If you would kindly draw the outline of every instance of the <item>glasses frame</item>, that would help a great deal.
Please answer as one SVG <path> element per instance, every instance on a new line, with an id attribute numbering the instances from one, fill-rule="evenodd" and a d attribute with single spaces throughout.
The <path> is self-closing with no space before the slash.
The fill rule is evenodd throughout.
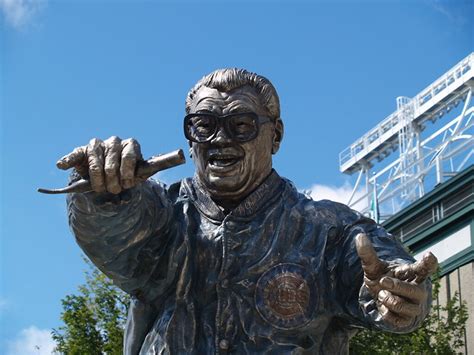
<path id="1" fill-rule="evenodd" d="M 185 137 L 190 141 L 196 143 L 207 143 L 214 139 L 222 126 L 226 134 L 230 139 L 240 142 L 245 142 L 250 141 L 256 138 L 259 134 L 261 125 L 265 123 L 272 122 L 272 118 L 265 116 L 260 116 L 254 112 L 248 111 L 250 112 L 242 112 L 232 113 L 224 115 L 219 115 L 212 113 L 203 112 L 199 113 L 192 113 L 188 114 L 184 117 L 183 126 Z M 203 141 L 199 141 L 195 139 L 189 134 L 188 135 L 187 124 L 191 117 L 204 117 L 206 116 L 215 117 L 217 123 L 214 132 L 207 139 Z M 247 139 L 239 139 L 232 131 L 229 126 L 230 119 L 235 116 L 239 116 L 240 115 L 249 115 L 254 118 L 256 125 L 256 131 L 254 135 Z"/>

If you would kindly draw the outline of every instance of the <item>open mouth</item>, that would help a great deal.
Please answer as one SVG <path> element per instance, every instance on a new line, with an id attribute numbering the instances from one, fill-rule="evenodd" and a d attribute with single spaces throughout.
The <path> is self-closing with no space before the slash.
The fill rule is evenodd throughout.
<path id="1" fill-rule="evenodd" d="M 240 159 L 240 157 L 233 156 L 227 155 L 214 155 L 216 156 L 211 156 L 209 159 L 209 165 L 212 167 L 228 167 L 233 165 L 237 163 Z"/>

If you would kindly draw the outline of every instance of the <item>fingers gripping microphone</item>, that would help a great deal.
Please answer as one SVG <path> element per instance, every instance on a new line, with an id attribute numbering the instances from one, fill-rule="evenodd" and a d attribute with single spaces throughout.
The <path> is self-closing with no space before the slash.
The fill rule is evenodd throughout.
<path id="1" fill-rule="evenodd" d="M 136 172 L 136 179 L 140 181 L 144 181 L 156 173 L 163 170 L 180 165 L 185 163 L 185 157 L 182 149 L 180 149 L 166 154 L 155 156 L 145 161 L 141 161 L 137 163 Z M 81 179 L 66 187 L 58 189 L 50 189 L 38 188 L 38 192 L 46 194 L 82 193 L 92 191 L 92 188 L 89 179 Z"/>

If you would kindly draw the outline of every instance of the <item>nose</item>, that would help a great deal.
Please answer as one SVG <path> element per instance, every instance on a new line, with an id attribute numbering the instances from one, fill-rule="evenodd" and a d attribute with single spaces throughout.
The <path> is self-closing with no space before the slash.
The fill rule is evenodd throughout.
<path id="1" fill-rule="evenodd" d="M 220 126 L 216 134 L 211 141 L 212 144 L 221 145 L 225 145 L 230 143 L 231 142 L 231 138 L 228 135 L 226 131 L 223 126 Z"/>

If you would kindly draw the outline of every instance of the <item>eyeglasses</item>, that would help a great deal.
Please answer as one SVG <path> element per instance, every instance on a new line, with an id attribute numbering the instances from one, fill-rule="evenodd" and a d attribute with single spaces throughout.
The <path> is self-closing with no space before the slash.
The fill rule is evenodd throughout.
<path id="1" fill-rule="evenodd" d="M 186 115 L 184 119 L 184 132 L 187 139 L 193 142 L 200 143 L 210 142 L 216 136 L 220 126 L 223 127 L 228 137 L 239 142 L 245 142 L 255 139 L 258 135 L 260 127 L 263 123 L 272 122 L 271 118 L 263 116 L 259 116 L 253 112 L 247 112 L 243 113 L 234 113 L 226 115 L 217 115 L 210 113 L 194 113 Z"/>

